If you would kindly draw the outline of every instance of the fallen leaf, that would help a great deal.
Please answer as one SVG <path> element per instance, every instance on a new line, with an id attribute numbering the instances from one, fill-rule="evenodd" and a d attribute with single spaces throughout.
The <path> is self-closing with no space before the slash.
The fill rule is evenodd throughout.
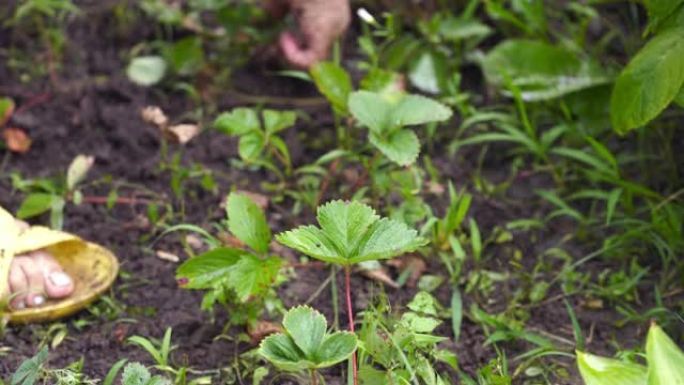
<path id="1" fill-rule="evenodd" d="M 362 274 L 367 277 L 374 280 L 385 284 L 390 287 L 397 289 L 400 287 L 399 284 L 394 281 L 390 276 L 388 272 L 384 267 L 379 267 L 381 268 L 370 270 L 361 270 Z"/>
<path id="2" fill-rule="evenodd" d="M 410 274 L 407 281 L 407 286 L 411 288 L 415 288 L 420 278 L 425 272 L 427 270 L 427 266 L 424 260 L 416 255 L 410 254 L 402 257 L 393 259 L 388 261 L 387 264 L 396 268 L 402 272 L 410 270 Z"/>
<path id="3" fill-rule="evenodd" d="M 258 321 L 256 325 L 248 328 L 248 333 L 250 337 L 252 344 L 256 345 L 264 338 L 271 334 L 283 332 L 283 329 L 281 325 L 269 321 L 265 321 L 261 320 L 263 321 Z"/>
<path id="4" fill-rule="evenodd" d="M 179 124 L 167 128 L 163 130 L 165 136 L 171 140 L 177 143 L 181 144 L 185 144 L 191 140 L 199 134 L 201 130 L 199 126 L 195 124 Z"/>
<path id="5" fill-rule="evenodd" d="M 429 193 L 440 196 L 445 192 L 445 188 L 444 185 L 436 182 L 432 181 L 428 183 L 427 190 Z"/>
<path id="6" fill-rule="evenodd" d="M 32 142 L 30 138 L 22 129 L 16 128 L 6 128 L 3 132 L 4 139 L 6 143 L 8 149 L 14 152 L 19 153 L 26 153 L 30 149 Z"/>
<path id="7" fill-rule="evenodd" d="M 176 263 L 180 261 L 180 258 L 176 255 L 165 251 L 159 250 L 156 252 L 156 256 L 160 259 Z"/>
<path id="8" fill-rule="evenodd" d="M 194 234 L 187 234 L 185 238 L 186 243 L 193 249 L 196 251 L 204 249 L 206 245 L 205 244 L 203 240 L 198 236 Z"/>
<path id="9" fill-rule="evenodd" d="M 141 114 L 143 120 L 147 123 L 153 124 L 161 129 L 167 126 L 169 119 L 160 107 L 156 106 L 149 106 L 142 109 Z"/>

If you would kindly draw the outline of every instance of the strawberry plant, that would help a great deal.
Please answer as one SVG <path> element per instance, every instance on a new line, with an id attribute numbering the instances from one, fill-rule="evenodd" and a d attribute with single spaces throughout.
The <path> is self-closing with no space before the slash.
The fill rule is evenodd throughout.
<path id="1" fill-rule="evenodd" d="M 202 303 L 202 308 L 209 311 L 217 302 L 222 304 L 235 303 L 241 310 L 233 312 L 233 323 L 250 323 L 255 321 L 264 308 L 264 302 L 273 295 L 272 286 L 276 279 L 282 263 L 281 258 L 268 255 L 272 235 L 263 212 L 248 196 L 237 193 L 233 193 L 228 196 L 226 209 L 228 214 L 227 227 L 234 236 L 252 251 L 234 247 L 217 247 L 205 253 L 190 259 L 178 267 L 176 274 L 178 280 L 184 288 L 206 290 Z"/>
<path id="2" fill-rule="evenodd" d="M 258 351 L 261 355 L 276 366 L 287 371 L 299 371 L 308 370 L 310 374 L 311 384 L 317 385 L 317 374 L 315 370 L 332 366 L 346 359 L 353 354 L 357 346 L 357 337 L 351 332 L 341 332 L 327 333 L 327 320 L 321 313 L 307 306 L 300 306 L 291 309 L 285 314 L 283 321 L 284 333 L 273 334 L 262 341 Z"/>
<path id="3" fill-rule="evenodd" d="M 345 272 L 346 300 L 350 331 L 354 333 L 354 319 L 351 295 L 351 269 L 353 265 L 363 262 L 391 258 L 417 249 L 427 244 L 426 240 L 418 236 L 417 232 L 400 222 L 381 217 L 370 207 L 358 202 L 331 201 L 318 208 L 317 217 L 320 228 L 310 225 L 297 228 L 277 235 L 276 239 L 282 244 L 314 258 L 343 267 Z M 352 356 L 352 361 L 355 385 L 357 383 L 357 372 L 356 357 Z"/>
<path id="4" fill-rule="evenodd" d="M 289 150 L 285 142 L 277 134 L 285 129 L 293 126 L 296 120 L 296 113 L 289 111 L 279 111 L 267 109 L 260 112 L 254 109 L 246 108 L 237 108 L 229 112 L 222 113 L 215 119 L 214 126 L 219 130 L 229 135 L 239 137 L 238 153 L 244 162 L 265 167 L 283 177 L 278 167 L 273 161 L 274 157 L 286 168 L 286 174 L 291 173 L 291 163 Z"/>

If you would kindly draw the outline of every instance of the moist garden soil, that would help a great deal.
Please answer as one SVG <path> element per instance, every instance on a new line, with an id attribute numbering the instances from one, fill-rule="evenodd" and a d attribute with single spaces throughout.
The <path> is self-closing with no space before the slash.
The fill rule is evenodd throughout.
<path id="1" fill-rule="evenodd" d="M 158 130 L 142 121 L 140 111 L 145 106 L 158 105 L 176 121 L 184 121 L 183 114 L 196 107 L 184 94 L 164 87 L 142 88 L 129 82 L 125 76 L 126 55 L 134 45 L 153 36 L 145 25 L 135 25 L 124 35 L 114 26 L 106 2 L 83 7 L 85 13 L 69 24 L 67 31 L 69 41 L 62 67 L 55 69 L 54 77 L 21 82 L 4 60 L 0 62 L 0 95 L 14 98 L 19 109 L 7 125 L 25 129 L 33 141 L 29 153 L 15 154 L 0 150 L 3 161 L 1 173 L 19 172 L 25 178 L 53 177 L 62 174 L 77 154 L 95 155 L 95 164 L 88 181 L 100 181 L 111 175 L 114 185 L 124 182 L 154 191 L 157 199 L 172 203 L 177 212 L 184 212 L 184 222 L 211 229 L 211 223 L 226 217 L 220 204 L 231 189 L 263 193 L 261 182 L 272 180 L 267 173 L 234 167 L 229 160 L 237 156 L 235 140 L 209 129 L 183 147 L 169 145 L 168 154 L 182 153 L 183 165 L 199 164 L 213 171 L 218 185 L 215 192 L 204 190 L 197 179 L 187 182 L 182 199 L 171 192 L 171 172 L 160 170 L 161 140 Z M 148 354 L 125 342 L 132 335 L 160 338 L 167 327 L 173 328 L 173 362 L 201 371 L 233 367 L 237 355 L 256 347 L 236 337 L 245 330 L 234 328 L 223 333 L 231 338 L 219 338 L 230 310 L 218 310 L 213 318 L 200 310 L 201 293 L 180 289 L 174 276 L 178 264 L 158 258 L 154 253 L 160 249 L 187 258 L 177 234 L 155 241 L 160 231 L 147 224 L 147 205 L 123 200 L 110 209 L 104 202 L 90 203 L 106 197 L 113 184 L 97 183 L 82 188 L 89 201 L 80 205 L 68 204 L 65 211 L 65 229 L 111 249 L 120 259 L 122 273 L 107 296 L 119 310 L 100 301 L 93 309 L 109 309 L 111 317 L 86 310 L 62 322 L 68 326 L 68 337 L 50 352 L 50 367 L 62 367 L 83 357 L 85 374 L 101 379 L 119 358 L 151 364 Z M 534 187 L 551 183 L 545 177 L 523 176 L 510 188 L 511 202 L 498 202 L 476 195 L 471 212 L 485 234 L 512 219 L 537 216 L 544 210 L 530 199 Z M 325 151 L 310 146 L 320 137 L 334 137 L 330 108 L 324 103 L 307 103 L 303 106 L 267 102 L 272 108 L 301 108 L 309 117 L 285 133 L 295 166 L 307 164 Z M 312 86 L 299 80 L 276 77 L 254 63 L 235 71 L 232 86 L 242 93 L 274 96 L 292 101 L 318 96 Z M 585 309 L 582 298 L 571 298 L 584 331 L 593 330 L 587 348 L 593 352 L 612 354 L 608 341 L 617 337 L 623 346 L 639 346 L 646 330 L 614 327 L 615 312 Z M 34 355 L 45 340 L 46 325 L 8 326 L 0 344 L 12 348 L 8 355 L 0 358 L 0 378 L 8 378 L 22 361 Z M 529 309 L 528 329 L 542 333 L 549 332 L 572 341 L 572 326 L 557 288 L 552 289 L 544 302 Z M 470 374 L 496 357 L 492 346 L 482 346 L 486 338 L 482 329 L 466 316 L 459 342 L 444 345 L 457 353 L 461 367 Z M 279 287 L 281 297 L 287 307 L 307 301 L 331 273 L 316 263 L 295 267 L 296 277 Z M 416 294 L 417 288 L 382 288 L 380 284 L 356 273 L 352 283 L 356 298 L 356 314 L 371 304 L 371 294 L 384 290 L 395 309 L 400 309 Z M 429 150 L 445 181 L 468 188 L 477 163 L 462 155 L 457 159 L 447 158 L 445 149 L 438 147 Z M 575 229 L 561 222 L 532 238 L 516 237 L 513 244 L 523 252 L 523 264 L 533 264 L 537 253 Z M 307 208 L 298 216 L 292 214 L 292 201 L 270 202 L 266 214 L 275 233 L 314 220 L 313 212 Z M 501 311 L 522 282 L 510 281 L 497 287 L 491 298 L 474 298 L 465 294 L 464 310 L 474 301 L 489 312 Z M 0 204 L 14 212 L 24 195 L 12 189 L 9 177 L 0 179 Z M 220 110 L 250 104 L 236 92 L 215 95 Z M 487 268 L 496 271 L 510 271 L 509 254 L 502 248 L 495 250 Z M 36 55 L 34 61 L 47 59 L 36 41 L 24 37 L 12 44 Z M 505 159 L 488 160 L 482 174 L 500 179 L 507 171 L 500 168 Z M 332 321 L 329 288 L 311 303 Z M 443 214 L 448 198 L 445 194 L 427 196 L 436 213 Z M 345 182 L 339 172 L 327 190 L 326 199 L 345 198 L 335 195 L 335 186 Z M 437 258 L 427 258 L 428 274 L 439 274 L 444 270 Z M 142 189 L 124 186 L 118 189 L 119 197 L 134 198 Z M 444 305 L 449 304 L 449 288 L 444 285 L 435 293 Z M 531 347 L 522 343 L 507 345 L 510 357 Z M 341 384 L 340 369 L 327 372 L 329 384 Z M 569 360 L 564 361 L 571 371 L 566 384 L 581 384 Z M 10 47 L 9 29 L 0 32 L 0 47 Z M 251 379 L 235 379 L 224 373 L 227 382 L 251 383 Z M 451 327 L 445 324 L 437 332 L 452 337 Z M 598 269 L 602 266 L 589 263 L 582 268 Z M 339 273 L 337 288 L 344 287 Z M 35 222 L 47 223 L 45 216 Z"/>

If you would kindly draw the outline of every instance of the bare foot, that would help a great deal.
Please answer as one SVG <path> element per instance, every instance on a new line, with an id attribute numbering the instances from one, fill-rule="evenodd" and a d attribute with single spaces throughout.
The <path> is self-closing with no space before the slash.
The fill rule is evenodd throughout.
<path id="1" fill-rule="evenodd" d="M 48 253 L 44 251 L 37 251 L 15 256 L 10 264 L 9 282 L 11 299 L 10 306 L 14 309 L 23 309 L 27 307 L 38 307 L 44 304 L 48 298 L 57 299 L 69 296 L 74 290 L 73 280 L 65 273 L 55 259 Z M 26 227 L 26 223 L 20 222 L 19 226 Z"/>

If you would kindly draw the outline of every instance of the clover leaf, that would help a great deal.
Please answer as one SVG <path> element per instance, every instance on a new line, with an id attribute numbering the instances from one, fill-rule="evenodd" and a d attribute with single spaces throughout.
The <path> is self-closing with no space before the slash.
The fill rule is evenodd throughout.
<path id="1" fill-rule="evenodd" d="M 284 370 L 293 371 L 310 370 L 328 367 L 347 359 L 357 348 L 357 338 L 353 333 L 347 332 L 327 333 L 327 320 L 321 313 L 307 306 L 299 306 L 289 310 L 284 316 L 283 325 L 285 332 L 272 335 L 263 340 L 259 349 L 259 354 L 275 365 Z"/>
<path id="2" fill-rule="evenodd" d="M 348 107 L 352 114 L 360 123 L 369 128 L 369 141 L 392 161 L 402 166 L 411 164 L 416 161 L 420 148 L 420 143 L 414 131 L 404 127 L 448 120 L 453 112 L 446 106 L 436 101 L 419 95 L 391 94 L 383 94 L 366 91 L 356 91 L 349 96 Z"/>
<path id="3" fill-rule="evenodd" d="M 339 200 L 330 202 L 318 208 L 317 219 L 321 228 L 312 226 L 304 226 L 277 235 L 276 239 L 284 245 L 299 251 L 316 259 L 345 266 L 371 260 L 386 259 L 408 252 L 413 251 L 427 243 L 425 239 L 418 236 L 417 232 L 400 222 L 386 218 L 380 218 L 371 207 L 358 202 L 344 202 Z"/>

